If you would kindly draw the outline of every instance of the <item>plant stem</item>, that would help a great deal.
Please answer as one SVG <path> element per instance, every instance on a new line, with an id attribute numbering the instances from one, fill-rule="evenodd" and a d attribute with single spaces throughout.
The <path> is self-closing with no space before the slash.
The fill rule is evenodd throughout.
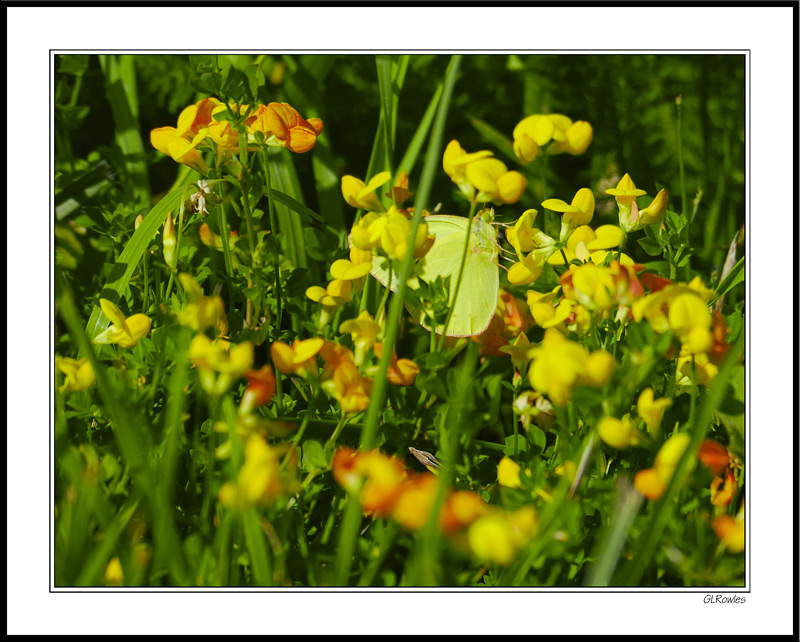
<path id="1" fill-rule="evenodd" d="M 266 180 L 271 233 L 276 244 L 278 244 L 277 235 L 277 223 L 273 198 L 272 196 L 271 173 L 271 166 L 269 162 L 267 149 L 261 150 L 261 158 Z M 276 305 L 276 313 L 275 320 L 272 327 L 274 331 L 272 339 L 277 340 L 280 333 L 282 313 L 282 306 L 280 280 L 280 258 L 277 253 L 274 258 L 275 291 Z"/>

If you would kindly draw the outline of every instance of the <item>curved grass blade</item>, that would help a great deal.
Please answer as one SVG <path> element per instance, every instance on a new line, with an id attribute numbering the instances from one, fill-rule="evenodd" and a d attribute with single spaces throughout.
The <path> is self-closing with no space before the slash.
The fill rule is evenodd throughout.
<path id="1" fill-rule="evenodd" d="M 286 206 L 293 211 L 309 219 L 309 223 L 314 226 L 324 230 L 338 237 L 340 236 L 340 232 L 329 224 L 322 216 L 287 194 L 274 188 L 273 187 L 272 194 L 274 199 Z"/>
<path id="2" fill-rule="evenodd" d="M 519 162 L 513 150 L 513 145 L 511 139 L 504 135 L 498 130 L 479 118 L 473 117 L 469 117 L 470 122 L 482 137 L 498 149 L 502 154 L 515 163 Z"/>
<path id="3" fill-rule="evenodd" d="M 443 84 L 439 83 L 429 104 L 397 168 L 397 175 L 404 171 L 409 174 L 412 172 L 418 157 L 426 141 L 435 116 L 438 105 L 442 95 L 443 88 Z"/>
<path id="4" fill-rule="evenodd" d="M 168 212 L 178 207 L 184 187 L 180 187 L 171 192 L 152 208 L 126 245 L 112 268 L 109 278 L 100 293 L 100 297 L 107 299 L 117 305 L 127 285 L 146 248 L 158 230 L 165 222 Z M 107 327 L 109 321 L 98 305 L 93 309 L 85 330 L 90 341 Z"/>

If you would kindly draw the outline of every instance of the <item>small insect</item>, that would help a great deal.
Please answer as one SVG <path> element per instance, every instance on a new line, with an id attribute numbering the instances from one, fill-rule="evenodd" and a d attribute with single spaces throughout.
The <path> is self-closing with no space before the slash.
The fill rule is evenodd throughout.
<path id="1" fill-rule="evenodd" d="M 419 461 L 431 472 L 437 475 L 439 470 L 443 467 L 434 456 L 428 452 L 419 450 L 409 446 L 409 450 L 414 457 Z"/>

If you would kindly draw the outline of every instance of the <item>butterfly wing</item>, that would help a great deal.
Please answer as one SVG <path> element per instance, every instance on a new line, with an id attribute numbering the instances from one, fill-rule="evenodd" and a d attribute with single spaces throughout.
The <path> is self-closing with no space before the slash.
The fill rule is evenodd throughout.
<path id="1" fill-rule="evenodd" d="M 433 215 L 424 217 L 423 221 L 428 224 L 428 232 L 436 237 L 437 241 L 454 232 L 461 232 L 461 238 L 463 244 L 463 235 L 466 230 L 467 224 L 467 219 L 463 217 L 452 216 L 448 215 Z M 370 273 L 383 285 L 390 288 L 392 291 L 396 291 L 397 284 L 393 274 L 390 282 L 389 260 L 385 257 L 377 256 L 373 257 L 373 266 Z"/>
<path id="2" fill-rule="evenodd" d="M 446 330 L 447 336 L 471 336 L 482 333 L 488 326 L 497 306 L 499 291 L 499 272 L 496 263 L 496 232 L 491 225 L 476 217 L 473 221 L 470 245 L 457 300 L 451 303 L 454 307 L 453 314 Z M 468 220 L 463 217 L 443 215 L 432 215 L 425 218 L 429 233 L 435 235 L 436 241 L 426 256 L 420 276 L 431 283 L 439 276 L 443 278 L 451 276 L 451 286 L 454 290 L 463 251 Z M 380 282 L 394 291 L 396 287 L 395 275 L 390 276 L 387 259 L 376 256 L 373 261 L 372 275 Z M 415 318 L 419 319 L 419 310 L 410 310 Z"/>
<path id="3" fill-rule="evenodd" d="M 428 224 L 437 234 L 437 240 L 425 258 L 424 266 L 420 276 L 427 281 L 434 281 L 438 276 L 451 278 L 450 302 L 453 307 L 453 314 L 445 332 L 449 336 L 473 336 L 481 333 L 487 328 L 496 309 L 499 292 L 499 272 L 496 263 L 496 234 L 494 228 L 479 218 L 474 219 L 469 248 L 457 299 L 453 301 L 456 281 L 464 248 L 467 219 L 459 217 L 437 216 Z"/>

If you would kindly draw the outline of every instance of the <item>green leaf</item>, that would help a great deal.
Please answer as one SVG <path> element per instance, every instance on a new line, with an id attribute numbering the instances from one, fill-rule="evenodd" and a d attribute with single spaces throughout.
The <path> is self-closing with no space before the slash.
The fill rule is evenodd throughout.
<path id="1" fill-rule="evenodd" d="M 744 257 L 742 257 L 734 266 L 723 281 L 717 286 L 716 290 L 717 296 L 709 303 L 713 303 L 726 294 L 736 286 L 744 281 L 745 272 Z"/>
<path id="2" fill-rule="evenodd" d="M 273 198 L 295 212 L 309 219 L 309 223 L 334 235 L 339 237 L 340 232 L 331 226 L 317 213 L 287 194 L 272 187 L 272 192 Z"/>
<path id="3" fill-rule="evenodd" d="M 506 457 L 515 457 L 515 449 L 514 447 L 515 435 L 507 436 L 504 441 L 505 445 L 503 452 Z M 528 452 L 529 442 L 521 435 L 516 435 L 517 444 L 516 453 Z"/>
<path id="4" fill-rule="evenodd" d="M 328 461 L 321 444 L 315 440 L 308 440 L 303 442 L 302 447 L 302 459 L 304 467 L 308 470 L 323 469 L 327 469 L 328 465 Z"/>
<path id="5" fill-rule="evenodd" d="M 660 256 L 662 253 L 662 249 L 659 243 L 649 238 L 646 237 L 638 240 L 639 244 L 649 256 Z"/>

